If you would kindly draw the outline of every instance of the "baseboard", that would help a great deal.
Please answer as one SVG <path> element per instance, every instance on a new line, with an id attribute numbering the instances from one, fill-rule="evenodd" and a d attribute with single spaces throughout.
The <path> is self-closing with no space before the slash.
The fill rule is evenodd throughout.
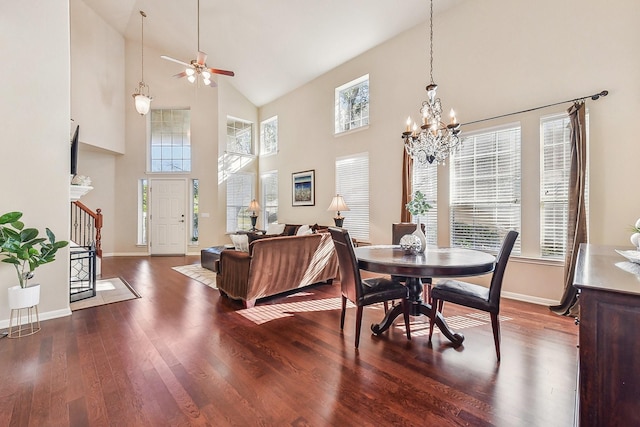
<path id="1" fill-rule="evenodd" d="M 520 301 L 526 302 L 539 305 L 544 305 L 548 306 L 555 305 L 559 304 L 559 301 L 522 294 L 515 293 L 502 291 L 501 296 L 505 298 Z"/>
<path id="2" fill-rule="evenodd" d="M 69 307 L 60 310 L 48 311 L 50 312 L 39 313 L 39 319 L 41 322 L 47 320 L 63 317 L 70 316 L 72 313 Z M 0 320 L 0 329 L 4 329 L 9 327 L 9 319 Z M 24 324 L 28 322 L 27 320 L 26 311 L 22 311 L 26 314 L 22 316 L 22 322 L 20 323 Z"/>

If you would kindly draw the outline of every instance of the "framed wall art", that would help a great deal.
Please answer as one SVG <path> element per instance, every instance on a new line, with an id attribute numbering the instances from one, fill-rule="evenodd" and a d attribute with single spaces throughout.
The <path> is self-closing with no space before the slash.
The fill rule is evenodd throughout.
<path id="1" fill-rule="evenodd" d="M 292 173 L 292 206 L 315 206 L 315 170 L 309 170 L 300 172 Z"/>

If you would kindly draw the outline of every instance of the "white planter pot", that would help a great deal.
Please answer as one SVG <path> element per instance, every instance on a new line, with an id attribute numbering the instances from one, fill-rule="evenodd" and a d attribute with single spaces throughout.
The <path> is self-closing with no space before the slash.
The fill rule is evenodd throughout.
<path id="1" fill-rule="evenodd" d="M 8 288 L 8 296 L 9 308 L 12 310 L 32 307 L 39 304 L 40 294 L 40 284 L 34 284 L 22 289 L 19 285 Z"/>

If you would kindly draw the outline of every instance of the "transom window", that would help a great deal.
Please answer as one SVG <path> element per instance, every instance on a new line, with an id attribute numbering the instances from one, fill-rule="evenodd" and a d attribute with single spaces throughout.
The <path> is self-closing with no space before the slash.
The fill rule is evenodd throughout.
<path id="1" fill-rule="evenodd" d="M 150 166 L 149 170 L 152 172 L 175 173 L 191 172 L 190 118 L 190 110 L 186 109 L 155 109 L 151 111 L 150 124 L 151 128 L 150 135 Z"/>
<path id="2" fill-rule="evenodd" d="M 276 154 L 278 150 L 278 118 L 279 117 L 275 116 L 262 122 L 260 132 L 261 130 L 260 140 L 261 142 L 260 155 L 265 155 Z"/>
<path id="3" fill-rule="evenodd" d="M 451 157 L 450 178 L 450 203 L 451 245 L 455 247 L 464 247 L 493 252 L 498 251 L 508 230 L 520 231 L 521 225 L 521 132 L 518 124 L 468 134 L 461 145 L 460 150 Z M 520 254 L 520 238 L 513 249 L 513 254 Z"/>
<path id="4" fill-rule="evenodd" d="M 253 123 L 243 120 L 230 117 L 227 117 L 227 151 L 231 153 L 245 154 L 249 155 L 253 153 Z"/>
<path id="5" fill-rule="evenodd" d="M 335 89 L 335 133 L 337 134 L 369 125 L 369 75 L 367 74 Z"/>

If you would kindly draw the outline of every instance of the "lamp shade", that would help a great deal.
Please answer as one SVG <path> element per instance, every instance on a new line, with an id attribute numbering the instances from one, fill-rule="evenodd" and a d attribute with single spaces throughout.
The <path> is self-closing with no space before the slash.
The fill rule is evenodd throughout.
<path id="1" fill-rule="evenodd" d="M 134 95 L 135 103 L 135 107 L 138 113 L 142 115 L 146 115 L 149 111 L 150 107 L 151 98 L 142 94 L 136 94 L 138 95 Z"/>
<path id="2" fill-rule="evenodd" d="M 335 195 L 337 196 L 334 196 L 329 207 L 328 207 L 327 211 L 348 211 L 350 210 L 346 204 L 343 197 L 339 195 Z"/>
<path id="3" fill-rule="evenodd" d="M 258 203 L 254 198 L 250 203 L 248 207 L 248 210 L 254 212 L 254 213 L 260 210 L 261 209 L 259 204 Z"/>

